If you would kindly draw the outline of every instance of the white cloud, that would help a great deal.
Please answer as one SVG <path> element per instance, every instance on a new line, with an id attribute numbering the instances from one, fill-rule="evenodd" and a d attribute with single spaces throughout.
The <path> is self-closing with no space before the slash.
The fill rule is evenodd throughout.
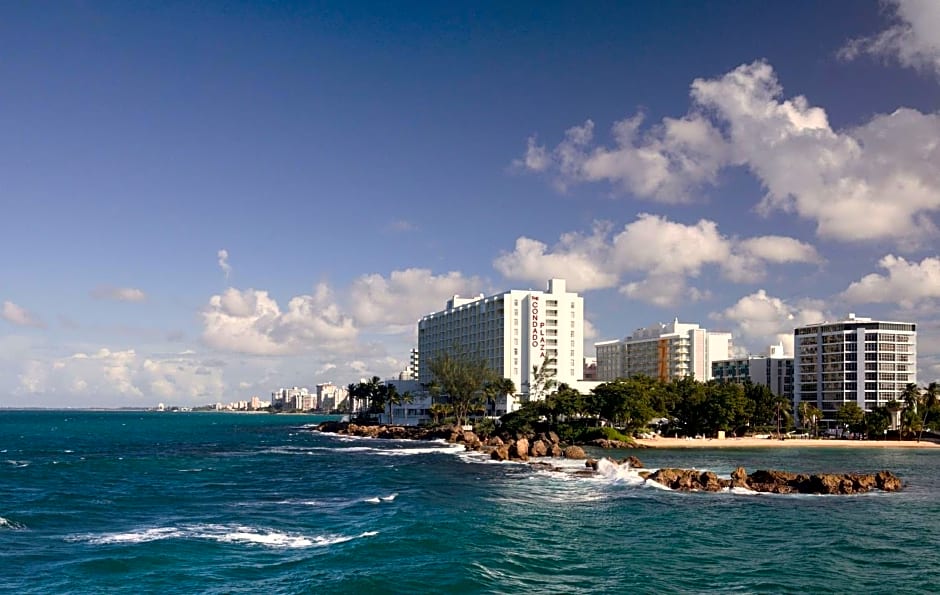
<path id="1" fill-rule="evenodd" d="M 513 164 L 536 173 L 557 169 L 556 185 L 562 190 L 572 183 L 583 182 L 608 181 L 637 196 L 667 202 L 686 202 L 690 191 L 704 182 L 713 183 L 722 164 L 726 160 L 724 142 L 720 134 L 709 121 L 694 113 L 680 119 L 664 118 L 662 123 L 643 135 L 640 130 L 644 117 L 642 113 L 615 123 L 612 128 L 614 146 L 610 148 L 601 146 L 592 147 L 594 124 L 591 120 L 567 130 L 563 141 L 551 151 L 537 143 L 534 137 L 528 138 L 526 154 Z"/>
<path id="2" fill-rule="evenodd" d="M 852 40 L 839 52 L 840 57 L 851 60 L 864 53 L 876 56 L 896 59 L 903 66 L 932 71 L 940 77 L 940 4 L 935 0 L 886 0 L 886 4 L 893 9 L 893 19 L 897 22 L 887 29 L 876 35 Z"/>
<path id="3" fill-rule="evenodd" d="M 639 281 L 629 282 L 620 288 L 620 293 L 630 298 L 652 304 L 663 308 L 686 302 L 694 302 L 708 299 L 710 295 L 709 291 L 687 286 L 686 277 L 671 275 L 658 275 L 654 274 Z"/>
<path id="4" fill-rule="evenodd" d="M 628 297 L 664 307 L 679 303 L 683 300 L 696 301 L 709 298 L 708 292 L 688 285 L 688 279 L 699 277 L 704 267 L 714 267 L 727 279 L 734 282 L 756 282 L 763 278 L 767 264 L 796 263 L 819 264 L 822 260 L 813 246 L 785 236 L 761 236 L 741 240 L 724 236 L 714 221 L 702 220 L 690 225 L 679 223 L 652 214 L 641 214 L 620 232 L 612 235 L 612 226 L 605 222 L 596 223 L 590 234 L 568 233 L 551 249 L 544 243 L 524 237 L 517 239 L 514 252 L 500 254 L 493 266 L 508 279 L 540 282 L 549 277 L 567 278 L 571 289 L 582 291 L 612 287 L 624 282 L 619 291 Z"/>
<path id="5" fill-rule="evenodd" d="M 573 232 L 562 235 L 559 242 L 550 250 L 546 244 L 523 236 L 516 240 L 514 251 L 501 253 L 493 262 L 494 268 L 507 279 L 542 283 L 551 278 L 565 278 L 569 289 L 576 291 L 585 291 L 615 286 L 618 278 L 615 272 L 608 270 L 610 249 L 606 240 L 611 228 L 610 223 L 598 222 L 589 236 Z"/>
<path id="6" fill-rule="evenodd" d="M 135 288 L 126 288 L 107 286 L 100 286 L 92 291 L 91 295 L 97 299 L 101 299 L 128 302 L 143 302 L 146 298 L 146 294 L 142 290 Z"/>
<path id="7" fill-rule="evenodd" d="M 718 79 L 694 81 L 691 92 L 696 103 L 713 111 L 727 126 L 735 162 L 747 166 L 768 190 L 760 206 L 764 212 L 780 209 L 816 221 L 818 235 L 844 241 L 892 239 L 909 248 L 936 231 L 927 214 L 940 208 L 940 148 L 935 138 L 940 134 L 940 117 L 902 108 L 889 115 L 879 115 L 863 126 L 841 132 L 831 130 L 824 109 L 810 106 L 804 97 L 780 101 L 782 92 L 772 68 L 762 61 L 740 67 Z"/>
<path id="8" fill-rule="evenodd" d="M 206 344 L 222 350 L 259 355 L 285 355 L 322 349 L 346 350 L 358 334 L 352 320 L 341 313 L 326 285 L 318 285 L 313 294 L 297 296 L 290 300 L 285 311 L 281 310 L 277 302 L 262 290 L 229 288 L 223 294 L 212 296 L 202 315 L 204 328 L 202 337 Z"/>
<path id="9" fill-rule="evenodd" d="M 818 236 L 849 242 L 892 240 L 904 249 L 920 245 L 937 231 L 929 215 L 940 210 L 940 162 L 940 115 L 902 108 L 890 114 L 878 114 L 862 126 L 840 131 L 831 129 L 825 109 L 811 105 L 803 96 L 785 99 L 772 66 L 759 60 L 714 79 L 696 79 L 691 86 L 692 107 L 687 115 L 678 120 L 668 118 L 642 136 L 639 132 L 641 117 L 630 118 L 615 124 L 616 148 L 593 146 L 593 122 L 569 129 L 546 163 L 541 163 L 542 170 L 553 172 L 559 187 L 582 182 L 608 181 L 634 195 L 669 202 L 686 199 L 697 186 L 714 184 L 722 167 L 745 166 L 767 191 L 757 209 L 766 214 L 779 209 L 816 222 Z M 530 140 L 527 155 L 535 147 Z"/>
<path id="10" fill-rule="evenodd" d="M 45 325 L 39 317 L 20 306 L 10 301 L 4 301 L 0 316 L 7 321 L 13 324 L 20 326 L 43 328 Z"/>
<path id="11" fill-rule="evenodd" d="M 420 318 L 429 313 L 443 309 L 447 300 L 455 295 L 469 296 L 479 294 L 482 290 L 482 281 L 475 277 L 467 278 L 457 271 L 435 276 L 430 270 L 413 268 L 393 272 L 386 278 L 379 274 L 365 275 L 355 280 L 350 289 L 351 311 L 357 323 L 362 326 L 380 325 L 385 332 L 406 332 L 413 333 Z"/>
<path id="12" fill-rule="evenodd" d="M 229 255 L 227 249 L 220 249 L 217 253 L 218 260 L 218 264 L 220 268 L 223 272 L 227 280 L 230 275 L 232 268 L 228 262 Z"/>
<path id="13" fill-rule="evenodd" d="M 755 352 L 762 352 L 770 344 L 783 343 L 785 353 L 793 355 L 793 329 L 798 326 L 820 322 L 826 319 L 822 303 L 815 300 L 800 300 L 793 304 L 769 295 L 762 289 L 754 293 L 743 297 L 730 307 L 719 313 L 714 313 L 710 316 L 715 320 L 728 321 L 736 325 L 735 336 L 744 339 Z"/>
<path id="14" fill-rule="evenodd" d="M 90 353 L 80 352 L 50 361 L 28 360 L 20 375 L 17 393 L 23 395 L 52 395 L 66 398 L 121 399 L 125 402 L 148 403 L 152 399 L 180 399 L 190 402 L 195 399 L 215 400 L 221 396 L 224 388 L 219 367 L 209 366 L 188 354 L 142 357 L 134 349 L 113 351 L 105 347 Z"/>
<path id="15" fill-rule="evenodd" d="M 879 266 L 887 271 L 885 275 L 874 273 L 869 274 L 850 284 L 841 297 L 850 303 L 897 303 L 906 308 L 913 308 L 931 300 L 940 299 L 940 257 L 925 257 L 920 263 L 910 262 L 903 258 L 888 254 L 879 261 Z"/>

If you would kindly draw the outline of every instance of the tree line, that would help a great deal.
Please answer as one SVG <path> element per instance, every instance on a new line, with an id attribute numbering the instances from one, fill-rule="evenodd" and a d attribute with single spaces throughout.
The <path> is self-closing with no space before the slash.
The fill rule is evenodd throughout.
<path id="1" fill-rule="evenodd" d="M 783 433 L 795 427 L 795 413 L 804 430 L 817 436 L 820 432 L 824 415 L 812 401 L 800 402 L 795 412 L 788 397 L 774 394 L 767 386 L 746 381 L 742 384 L 684 378 L 664 381 L 640 375 L 602 383 L 585 395 L 565 384 L 556 384 L 550 373 L 553 362 L 549 358 L 533 368 L 532 383 L 528 392 L 533 398 L 516 411 L 501 418 L 502 427 L 509 430 L 521 430 L 537 425 L 546 425 L 564 434 L 589 425 L 610 425 L 628 434 L 645 431 L 655 419 L 663 434 L 683 436 L 713 436 L 722 431 L 731 436 L 749 433 Z M 473 417 L 485 417 L 494 411 L 497 397 L 516 394 L 515 384 L 488 367 L 481 358 L 445 354 L 427 361 L 432 381 L 423 387 L 433 396 L 430 412 L 435 424 L 448 419 L 463 426 Z M 911 384 L 900 399 L 866 412 L 853 403 L 844 404 L 834 414 L 840 428 L 859 435 L 880 436 L 891 426 L 892 415 L 900 417 L 902 435 L 914 435 L 919 439 L 924 429 L 940 429 L 940 385 L 935 382 L 923 388 Z M 414 401 L 411 393 L 399 394 L 395 386 L 375 378 L 349 386 L 350 399 L 355 398 L 366 404 L 364 411 L 373 414 L 388 412 L 392 424 L 392 407 Z"/>

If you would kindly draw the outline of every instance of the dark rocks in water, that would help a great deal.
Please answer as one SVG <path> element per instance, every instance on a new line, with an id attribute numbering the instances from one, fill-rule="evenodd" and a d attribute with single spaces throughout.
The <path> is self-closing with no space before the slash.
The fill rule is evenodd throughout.
<path id="1" fill-rule="evenodd" d="M 631 456 L 621 460 L 621 464 L 626 463 L 632 468 L 639 469 L 644 467 L 643 463 L 635 456 L 631 454 Z"/>
<path id="2" fill-rule="evenodd" d="M 695 470 L 664 468 L 649 474 L 645 477 L 677 491 L 704 491 L 715 492 L 727 488 L 739 487 L 765 493 L 791 494 L 795 493 L 845 495 L 864 493 L 874 489 L 885 491 L 897 491 L 903 488 L 902 480 L 889 471 L 883 471 L 873 474 L 848 473 L 844 474 L 801 474 L 777 470 L 758 470 L 748 475 L 743 467 L 739 467 L 731 475 L 729 480 L 721 479 L 711 472 L 702 472 Z"/>

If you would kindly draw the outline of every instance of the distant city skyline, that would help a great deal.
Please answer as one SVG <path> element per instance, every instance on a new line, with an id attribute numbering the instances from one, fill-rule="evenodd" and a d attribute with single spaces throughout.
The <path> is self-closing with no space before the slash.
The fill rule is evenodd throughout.
<path id="1" fill-rule="evenodd" d="M 792 350 L 793 328 L 849 314 L 918 324 L 918 381 L 940 380 L 940 144 L 940 3 L 927 0 L 799 0 L 785 3 L 615 2 L 584 6 L 545 2 L 500 4 L 206 3 L 145 6 L 119 2 L 3 5 L 0 9 L 0 75 L 4 81 L 0 124 L 0 407 L 119 407 L 242 401 L 284 386 L 345 385 L 373 375 L 389 377 L 408 367 L 419 320 L 453 297 L 541 287 L 556 277 L 584 298 L 584 356 L 593 357 L 595 342 L 623 338 L 636 329 L 677 318 L 733 334 L 736 350 L 760 353 L 779 341 Z"/>

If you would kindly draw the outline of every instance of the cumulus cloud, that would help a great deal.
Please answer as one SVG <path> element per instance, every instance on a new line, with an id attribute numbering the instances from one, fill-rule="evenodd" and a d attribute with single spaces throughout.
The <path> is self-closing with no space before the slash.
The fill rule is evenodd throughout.
<path id="1" fill-rule="evenodd" d="M 754 293 L 743 297 L 733 305 L 721 312 L 710 314 L 713 320 L 732 322 L 735 326 L 735 336 L 744 339 L 757 352 L 761 352 L 770 344 L 782 343 L 786 354 L 793 355 L 793 329 L 803 325 L 817 323 L 827 319 L 822 302 L 814 300 L 800 300 L 793 303 L 769 295 L 762 289 Z"/>
<path id="2" fill-rule="evenodd" d="M 419 319 L 426 314 L 443 309 L 446 301 L 454 295 L 470 296 L 480 294 L 483 282 L 477 277 L 466 277 L 457 271 L 436 276 L 428 269 L 411 268 L 392 272 L 387 278 L 378 274 L 364 275 L 355 280 L 350 289 L 350 309 L 358 325 L 378 325 L 386 332 L 413 331 Z"/>
<path id="3" fill-rule="evenodd" d="M 715 184 L 723 167 L 743 167 L 750 171 L 767 191 L 757 208 L 766 215 L 779 209 L 816 222 L 818 236 L 844 241 L 893 240 L 907 250 L 937 231 L 929 216 L 940 209 L 940 143 L 940 115 L 902 108 L 890 114 L 879 114 L 861 126 L 839 131 L 831 129 L 826 111 L 801 96 L 786 99 L 771 65 L 759 60 L 713 79 L 696 79 L 691 86 L 692 105 L 687 115 L 677 120 L 667 118 L 644 134 L 640 132 L 642 118 L 636 116 L 614 124 L 614 148 L 595 145 L 592 121 L 568 130 L 563 141 L 550 151 L 530 139 L 524 159 L 516 161 L 532 171 L 551 172 L 559 188 L 582 182 L 606 181 L 635 196 L 669 203 L 688 198 L 697 187 Z"/>
<path id="4" fill-rule="evenodd" d="M 142 290 L 135 288 L 125 288 L 109 286 L 101 286 L 94 289 L 91 293 L 92 297 L 98 299 L 119 301 L 128 302 L 143 302 L 146 298 L 146 294 Z"/>
<path id="5" fill-rule="evenodd" d="M 563 190 L 572 183 L 606 181 L 638 196 L 672 203 L 688 201 L 690 190 L 705 182 L 713 183 L 725 158 L 725 144 L 719 132 L 709 121 L 697 114 L 692 114 L 680 119 L 666 118 L 657 126 L 645 133 L 640 132 L 645 115 L 641 113 L 614 123 L 611 133 L 614 141 L 613 147 L 593 146 L 595 124 L 591 120 L 567 130 L 563 140 L 551 151 L 536 142 L 535 136 L 528 138 L 525 155 L 513 163 L 517 168 L 537 172 L 556 170 L 555 184 Z"/>
<path id="6" fill-rule="evenodd" d="M 839 55 L 842 59 L 852 60 L 863 54 L 894 59 L 904 66 L 932 72 L 940 77 L 940 4 L 935 0 L 887 0 L 886 4 L 892 12 L 891 17 L 895 23 L 887 29 L 875 35 L 851 40 L 840 50 Z"/>
<path id="7" fill-rule="evenodd" d="M 508 279 L 541 283 L 550 278 L 564 278 L 572 291 L 584 291 L 616 286 L 618 277 L 614 271 L 608 270 L 610 249 L 607 238 L 612 226 L 606 222 L 597 222 L 590 234 L 585 235 L 574 232 L 563 234 L 557 244 L 551 248 L 539 241 L 525 237 L 517 238 L 514 251 L 501 253 L 493 262 L 494 268 Z"/>
<path id="8" fill-rule="evenodd" d="M 230 275 L 232 268 L 228 262 L 229 255 L 227 249 L 220 249 L 217 253 L 218 260 L 218 264 L 220 268 L 223 272 L 227 280 Z"/>
<path id="9" fill-rule="evenodd" d="M 57 395 L 70 397 L 123 398 L 138 402 L 148 399 L 216 399 L 224 393 L 220 368 L 206 365 L 190 354 L 178 354 L 144 357 L 132 349 L 115 351 L 105 348 L 92 352 L 79 352 L 47 362 L 29 359 L 19 377 L 18 393 L 29 395 Z"/>
<path id="10" fill-rule="evenodd" d="M 741 239 L 724 236 L 715 222 L 703 219 L 693 224 L 684 224 L 651 214 L 641 214 L 616 234 L 609 222 L 596 223 L 589 234 L 567 233 L 551 248 L 541 242 L 524 237 L 517 239 L 514 252 L 500 254 L 493 266 L 508 279 L 542 282 L 547 277 L 566 277 L 571 288 L 580 291 L 618 286 L 623 295 L 660 306 L 673 305 L 683 300 L 701 300 L 710 297 L 707 292 L 688 285 L 688 280 L 699 276 L 705 267 L 712 267 L 730 281 L 743 283 L 760 281 L 770 264 L 801 263 L 820 264 L 822 260 L 814 247 L 798 240 L 782 236 L 763 236 Z"/>
<path id="11" fill-rule="evenodd" d="M 351 318 L 344 315 L 333 301 L 330 289 L 324 284 L 319 284 L 312 295 L 293 296 L 283 311 L 267 291 L 251 289 L 241 290 L 230 288 L 221 294 L 212 296 L 202 314 L 204 328 L 202 337 L 207 345 L 222 350 L 259 355 L 285 355 L 311 351 L 317 349 L 348 349 L 358 332 Z"/>
<path id="12" fill-rule="evenodd" d="M 20 326 L 43 328 L 45 325 L 39 317 L 11 301 L 4 301 L 0 315 L 5 320 L 13 324 Z"/>
<path id="13" fill-rule="evenodd" d="M 940 257 L 926 257 L 920 263 L 910 262 L 903 258 L 892 255 L 887 255 L 879 261 L 879 266 L 885 270 L 886 274 L 871 273 L 854 282 L 840 296 L 850 303 L 897 303 L 906 308 L 912 308 L 930 301 L 940 298 Z"/>

